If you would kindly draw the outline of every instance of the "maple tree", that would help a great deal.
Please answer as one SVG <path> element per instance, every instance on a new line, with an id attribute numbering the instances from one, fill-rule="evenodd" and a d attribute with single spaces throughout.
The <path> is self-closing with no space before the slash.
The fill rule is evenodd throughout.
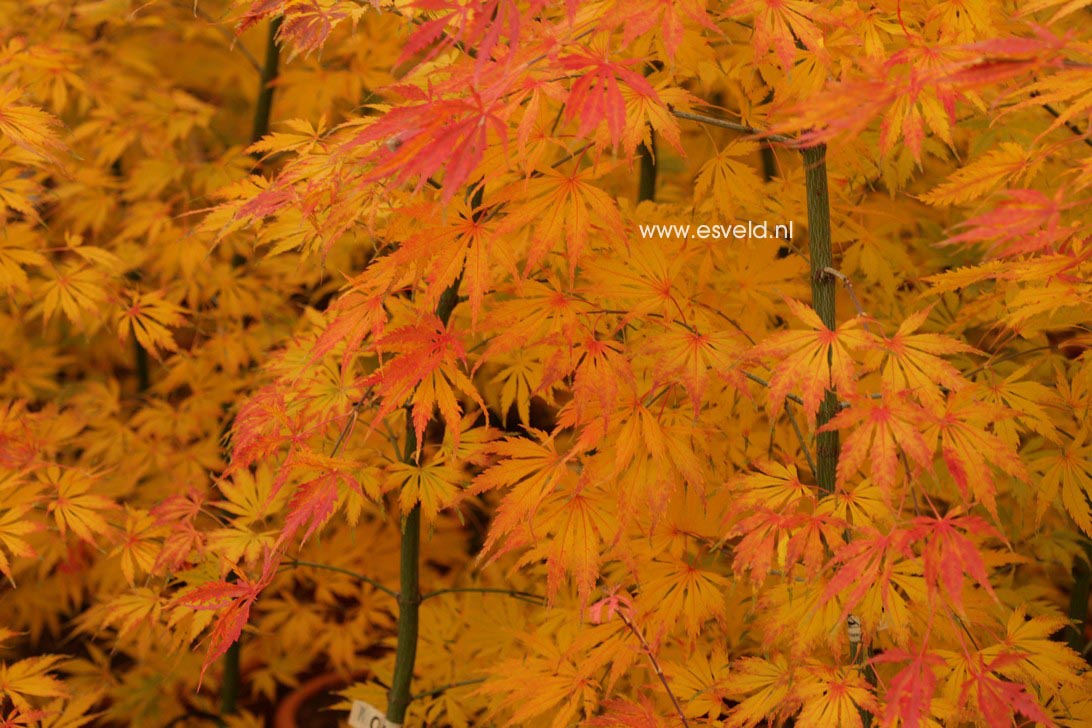
<path id="1" fill-rule="evenodd" d="M 313 684 L 335 692 L 338 709 L 366 701 L 395 726 L 1092 725 L 1089 611 L 1092 550 L 1092 290 L 1088 191 L 1092 186 L 1092 8 L 1081 0 L 895 2 L 526 0 L 0 0 L 0 266 L 5 344 L 0 353 L 0 712 L 2 725 L 254 726 L 292 711 Z M 697 227 L 751 221 L 792 224 L 790 235 L 706 236 Z"/>

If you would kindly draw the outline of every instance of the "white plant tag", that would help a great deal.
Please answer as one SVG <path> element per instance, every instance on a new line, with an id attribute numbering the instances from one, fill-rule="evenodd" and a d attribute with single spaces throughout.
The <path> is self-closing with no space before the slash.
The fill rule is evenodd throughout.
<path id="1" fill-rule="evenodd" d="M 401 724 L 390 723 L 386 719 L 384 713 L 367 703 L 362 701 L 357 700 L 353 702 L 348 722 L 351 728 L 401 728 Z"/>

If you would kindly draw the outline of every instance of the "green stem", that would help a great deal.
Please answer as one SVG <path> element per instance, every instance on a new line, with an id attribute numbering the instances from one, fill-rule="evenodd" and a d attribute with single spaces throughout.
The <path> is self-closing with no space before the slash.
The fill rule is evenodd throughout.
<path id="1" fill-rule="evenodd" d="M 274 90 L 273 81 L 277 78 L 279 63 L 279 48 L 276 42 L 276 37 L 284 18 L 280 16 L 270 21 L 264 64 L 262 68 L 258 97 L 257 98 L 251 136 L 251 143 L 257 142 L 268 133 L 270 121 Z"/>
<path id="2" fill-rule="evenodd" d="M 412 697 L 410 693 L 417 650 L 419 623 L 419 608 L 422 600 L 419 581 L 420 553 L 421 511 L 419 502 L 410 511 L 405 520 L 400 549 L 400 569 L 399 614 L 394 672 L 388 694 L 387 721 L 396 725 L 402 725 Z M 457 302 L 461 276 L 441 294 L 436 309 L 436 315 L 446 326 Z M 414 463 L 418 443 L 410 405 L 405 405 L 406 429 L 403 462 Z M 474 206 L 480 204 L 480 187 Z"/>
<path id="3" fill-rule="evenodd" d="M 836 281 L 825 269 L 833 267 L 833 253 L 827 172 L 825 159 L 826 147 L 821 144 L 801 150 L 804 163 L 810 250 L 812 305 L 827 329 L 836 329 L 835 306 Z M 832 431 L 817 433 L 816 470 L 817 485 L 822 493 L 832 493 L 835 487 L 839 448 L 839 432 Z M 834 391 L 828 389 L 819 408 L 816 424 L 817 429 L 825 425 L 838 413 L 838 401 Z"/>
<path id="4" fill-rule="evenodd" d="M 1085 647 L 1084 636 L 1084 628 L 1087 622 L 1089 610 L 1089 599 L 1092 592 L 1092 567 L 1090 563 L 1092 559 L 1092 542 L 1084 540 L 1082 545 L 1088 560 L 1077 559 L 1074 565 L 1074 582 L 1070 597 L 1070 602 L 1068 615 L 1072 624 L 1069 633 L 1068 643 L 1071 648 L 1083 655 Z"/>
<path id="5" fill-rule="evenodd" d="M 241 681 L 241 635 L 236 641 L 230 645 L 223 658 L 223 667 L 220 697 L 221 701 L 218 725 L 222 728 L 227 725 L 222 717 L 237 713 L 237 704 Z M 237 578 L 233 571 L 227 577 L 227 582 L 235 582 Z"/>
<path id="6" fill-rule="evenodd" d="M 420 597 L 419 588 L 420 538 L 421 512 L 420 505 L 416 504 L 406 517 L 402 537 L 400 553 L 400 585 L 396 661 L 388 698 L 387 721 L 399 725 L 403 724 L 411 697 L 410 690 L 417 651 Z M 407 412 L 408 445 L 416 446 L 412 420 Z"/>
<path id="7" fill-rule="evenodd" d="M 135 361 L 139 392 L 145 392 L 150 386 L 150 367 L 149 356 L 147 351 L 134 336 L 133 338 L 135 354 Z"/>
<path id="8" fill-rule="evenodd" d="M 657 165 L 655 160 L 656 150 L 656 139 L 655 132 L 649 127 L 649 140 L 647 145 L 643 144 L 639 147 L 640 171 L 637 202 L 655 200 L 657 173 Z"/>
<path id="9" fill-rule="evenodd" d="M 223 676 L 221 686 L 221 715 L 225 716 L 237 713 L 237 702 L 241 681 L 241 656 L 240 649 L 241 641 L 237 640 L 228 649 L 223 658 Z"/>
<path id="10" fill-rule="evenodd" d="M 265 61 L 261 75 L 261 83 L 255 109 L 251 139 L 252 143 L 258 140 L 268 132 L 273 94 L 272 82 L 278 74 L 279 52 L 275 38 L 283 19 L 279 17 L 270 22 Z M 237 704 L 241 680 L 241 637 L 228 648 L 223 658 L 223 676 L 221 686 L 221 716 L 237 713 Z M 138 372 L 143 386 L 147 378 L 146 352 L 143 369 L 141 367 L 140 355 L 143 349 L 138 349 Z M 234 581 L 233 576 L 229 576 L 229 581 Z M 226 725 L 221 718 L 220 725 Z"/>
<path id="11" fill-rule="evenodd" d="M 868 651 L 863 642 L 858 642 L 851 647 L 853 660 L 864 673 L 866 681 L 875 689 L 878 684 L 877 676 L 873 667 L 869 662 L 869 658 Z M 871 728 L 873 721 L 873 714 L 863 708 L 858 707 L 859 716 L 861 720 L 862 728 Z"/>

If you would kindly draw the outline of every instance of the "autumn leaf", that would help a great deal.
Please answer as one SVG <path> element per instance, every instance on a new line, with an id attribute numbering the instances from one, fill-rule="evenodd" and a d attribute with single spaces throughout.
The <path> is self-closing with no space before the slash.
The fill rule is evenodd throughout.
<path id="1" fill-rule="evenodd" d="M 932 308 L 926 308 L 906 318 L 893 336 L 881 338 L 876 345 L 884 354 L 884 361 L 882 365 L 883 383 L 894 392 L 909 392 L 922 401 L 940 399 L 941 386 L 950 391 L 957 391 L 967 384 L 956 368 L 940 356 L 964 353 L 980 353 L 976 349 L 949 337 L 933 333 L 914 333 L 926 322 Z"/>
<path id="2" fill-rule="evenodd" d="M 93 542 L 96 535 L 102 536 L 111 533 L 112 528 L 101 512 L 117 508 L 116 503 L 91 491 L 93 480 L 85 474 L 72 469 L 65 469 L 55 466 L 50 466 L 41 473 L 42 481 L 56 491 L 47 504 L 47 511 L 52 515 L 61 534 L 64 535 L 70 529 L 76 536 L 84 541 Z"/>
<path id="3" fill-rule="evenodd" d="M 933 451 L 921 434 L 919 427 L 927 421 L 927 412 L 907 396 L 906 392 L 895 392 L 885 387 L 880 399 L 860 396 L 822 427 L 820 431 L 843 429 L 849 432 L 843 440 L 837 468 L 838 484 L 844 484 L 868 462 L 871 480 L 886 492 L 890 492 L 897 483 L 900 451 L 919 468 L 928 469 L 932 465 Z"/>
<path id="4" fill-rule="evenodd" d="M 930 703 L 935 693 L 937 684 L 937 676 L 934 668 L 943 666 L 944 660 L 937 655 L 929 653 L 923 649 L 915 652 L 899 649 L 891 649 L 871 658 L 872 663 L 908 662 L 891 680 L 882 718 L 885 723 L 895 724 L 896 719 L 909 728 L 917 728 L 924 725 L 930 712 Z"/>
<path id="5" fill-rule="evenodd" d="M 920 541 L 926 582 L 931 589 L 940 589 L 959 612 L 964 610 L 962 594 L 964 578 L 968 575 L 993 598 L 998 599 L 989 581 L 989 577 L 979 546 L 974 540 L 998 536 L 997 532 L 984 520 L 975 516 L 962 516 L 951 512 L 942 517 L 919 516 L 912 521 L 911 536 Z"/>
<path id="6" fill-rule="evenodd" d="M 860 728 L 864 725 L 864 720 L 869 713 L 878 713 L 878 704 L 868 684 L 861 675 L 849 670 L 836 670 L 826 667 L 810 670 L 807 678 L 796 690 L 797 698 L 803 702 L 798 718 L 801 725 L 824 725 Z"/>
<path id="7" fill-rule="evenodd" d="M 1059 496 L 1063 507 L 1079 528 L 1087 534 L 1092 534 L 1092 507 L 1089 500 L 1092 495 L 1092 444 L 1083 444 L 1087 439 L 1087 434 L 1083 429 L 1072 442 L 1047 449 L 1045 455 L 1036 460 L 1035 466 L 1043 474 L 1036 495 L 1036 515 L 1039 520 Z"/>
<path id="8" fill-rule="evenodd" d="M 53 163 L 59 163 L 59 155 L 65 148 L 57 136 L 57 132 L 61 124 L 56 118 L 37 107 L 18 103 L 23 93 L 16 87 L 8 86 L 0 91 L 0 136 L 33 155 Z"/>
<path id="9" fill-rule="evenodd" d="M 200 681 L 210 665 L 223 655 L 239 638 L 249 618 L 250 612 L 259 595 L 268 586 L 276 572 L 277 561 L 276 552 L 270 551 L 265 554 L 261 575 L 253 581 L 244 574 L 239 574 L 236 581 L 216 581 L 201 585 L 185 593 L 175 600 L 174 604 L 199 611 L 212 611 L 219 612 L 209 636 L 209 644 L 200 675 Z"/>
<path id="10" fill-rule="evenodd" d="M 50 673 L 64 657 L 60 655 L 40 655 L 9 664 L 0 664 L 0 694 L 9 699 L 18 710 L 28 711 L 32 708 L 28 698 L 66 697 L 67 693 L 60 681 Z"/>
<path id="11" fill-rule="evenodd" d="M 796 330 L 778 333 L 755 346 L 750 353 L 755 358 L 776 360 L 769 384 L 768 399 L 772 417 L 778 416 L 786 400 L 795 389 L 799 389 L 804 411 L 809 420 L 814 421 L 820 402 L 828 390 L 835 389 L 845 395 L 852 395 L 856 390 L 856 371 L 851 352 L 864 346 L 872 340 L 860 327 L 860 319 L 853 319 L 832 330 L 827 328 L 812 308 L 788 298 L 786 302 L 795 317 L 811 330 Z"/>
<path id="12" fill-rule="evenodd" d="M 746 657 L 736 661 L 733 670 L 724 682 L 724 692 L 739 702 L 730 712 L 726 725 L 741 728 L 749 728 L 772 716 L 788 712 L 796 701 L 793 679 L 794 671 L 783 656 L 776 655 L 771 659 Z"/>
<path id="13" fill-rule="evenodd" d="M 564 105 L 566 120 L 578 120 L 577 136 L 587 137 L 601 123 L 606 123 L 611 143 L 616 146 L 622 141 L 626 116 L 625 103 L 619 80 L 637 94 L 648 99 L 655 104 L 660 104 L 655 90 L 643 76 L 627 67 L 637 61 L 614 61 L 588 53 L 565 54 L 558 58 L 558 66 L 566 71 L 577 74 Z"/>
<path id="14" fill-rule="evenodd" d="M 466 353 L 457 333 L 433 315 L 427 315 L 416 324 L 389 331 L 375 343 L 380 352 L 395 354 L 381 368 L 361 382 L 362 387 L 375 386 L 383 402 L 373 421 L 373 428 L 384 417 L 407 402 L 411 405 L 413 426 L 419 452 L 424 440 L 424 430 L 436 407 L 452 432 L 457 432 L 462 410 L 456 395 L 457 390 L 474 400 L 484 412 L 486 407 L 470 379 L 458 366 L 466 361 Z"/>
<path id="15" fill-rule="evenodd" d="M 131 333 L 145 350 L 158 358 L 160 349 L 176 352 L 178 348 L 169 328 L 176 328 L 184 324 L 183 309 L 176 305 L 165 300 L 158 293 L 131 293 L 128 307 L 115 316 L 120 340 L 125 341 Z"/>
<path id="16" fill-rule="evenodd" d="M 617 204 L 592 182 L 610 171 L 611 165 L 601 164 L 583 169 L 576 167 L 570 172 L 552 168 L 539 169 L 540 175 L 511 190 L 520 192 L 521 202 L 511 210 L 497 230 L 499 235 L 534 224 L 535 239 L 527 256 L 525 272 L 533 270 L 554 247 L 563 243 L 567 252 L 571 275 L 583 254 L 589 234 L 595 229 L 609 230 L 621 228 L 622 222 L 617 210 Z M 502 193 L 500 200 L 504 200 L 506 195 Z"/>
<path id="17" fill-rule="evenodd" d="M 996 435 L 986 429 L 990 422 L 1007 414 L 995 406 L 973 400 L 965 390 L 963 394 L 949 394 L 943 405 L 943 409 L 932 414 L 932 421 L 924 435 L 927 442 L 939 442 L 940 452 L 949 473 L 963 494 L 973 494 L 991 513 L 995 512 L 995 481 L 993 473 L 996 469 L 1011 477 L 1023 480 L 1028 478 L 1026 467 L 1014 451 L 1006 446 Z"/>
<path id="18" fill-rule="evenodd" d="M 42 528 L 39 524 L 25 518 L 26 514 L 31 510 L 32 505 L 28 504 L 9 509 L 0 516 L 0 543 L 8 553 L 0 552 L 0 570 L 14 586 L 14 579 L 8 554 L 13 557 L 32 557 L 36 555 L 35 550 L 24 537 Z"/>

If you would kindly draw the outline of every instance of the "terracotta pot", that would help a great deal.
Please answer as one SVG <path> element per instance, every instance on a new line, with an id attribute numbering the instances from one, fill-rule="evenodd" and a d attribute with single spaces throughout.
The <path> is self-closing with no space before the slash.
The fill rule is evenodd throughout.
<path id="1" fill-rule="evenodd" d="M 274 717 L 273 728 L 310 728 L 299 723 L 299 713 L 307 701 L 324 692 L 329 692 L 339 688 L 346 687 L 354 678 L 331 672 L 317 675 L 308 679 L 302 683 L 278 704 Z M 331 713 L 331 717 L 337 714 Z"/>

